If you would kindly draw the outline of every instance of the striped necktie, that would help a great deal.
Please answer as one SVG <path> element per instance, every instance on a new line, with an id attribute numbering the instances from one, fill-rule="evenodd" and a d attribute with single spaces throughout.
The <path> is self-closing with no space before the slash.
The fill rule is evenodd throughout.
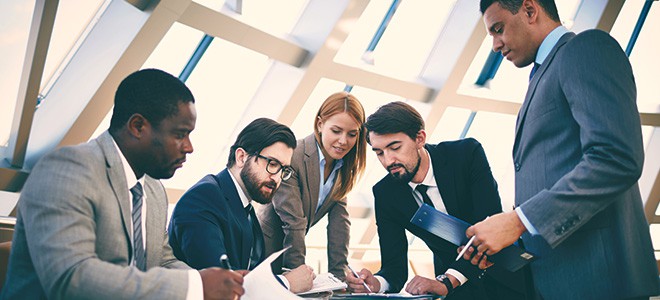
<path id="1" fill-rule="evenodd" d="M 142 271 L 146 271 L 146 254 L 144 248 L 142 230 L 142 221 L 141 217 L 143 200 L 143 189 L 139 181 L 130 191 L 133 197 L 132 221 L 133 221 L 133 250 L 134 259 L 133 261 L 135 266 Z"/>

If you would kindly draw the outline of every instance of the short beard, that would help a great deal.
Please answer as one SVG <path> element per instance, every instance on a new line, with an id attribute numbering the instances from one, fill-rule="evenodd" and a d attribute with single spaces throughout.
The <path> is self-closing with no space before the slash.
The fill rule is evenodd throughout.
<path id="1" fill-rule="evenodd" d="M 405 165 L 401 164 L 393 164 L 389 166 L 387 168 L 390 175 L 394 180 L 398 182 L 407 183 L 411 181 L 418 171 L 421 164 L 421 156 L 418 155 L 418 159 L 412 171 L 408 171 L 408 170 Z M 397 173 L 393 173 L 389 172 L 389 169 L 393 167 L 400 167 L 404 170 L 404 174 Z"/>
<path id="2" fill-rule="evenodd" d="M 252 172 L 253 166 L 252 159 L 248 159 L 244 167 L 240 172 L 240 176 L 251 199 L 256 202 L 260 204 L 266 204 L 270 203 L 272 199 L 274 194 L 278 189 L 277 185 L 274 181 L 267 179 L 269 181 L 259 182 L 258 177 Z M 262 187 L 269 185 L 273 187 L 272 192 L 268 195 L 264 194 L 260 189 Z"/>

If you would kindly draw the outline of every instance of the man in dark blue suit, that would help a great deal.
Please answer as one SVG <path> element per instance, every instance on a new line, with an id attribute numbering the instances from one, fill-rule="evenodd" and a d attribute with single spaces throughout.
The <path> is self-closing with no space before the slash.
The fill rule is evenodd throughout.
<path id="1" fill-rule="evenodd" d="M 262 231 L 251 203 L 253 201 L 262 204 L 268 204 L 282 181 L 288 179 L 293 171 L 290 166 L 293 150 L 296 146 L 295 136 L 288 127 L 267 118 L 261 118 L 253 121 L 242 130 L 231 149 L 226 169 L 215 175 L 207 175 L 187 191 L 178 202 L 173 212 L 169 226 L 169 241 L 175 256 L 197 270 L 213 266 L 220 266 L 220 256 L 226 254 L 231 265 L 236 268 L 251 270 L 264 260 L 264 240 Z M 313 271 L 309 266 L 303 265 L 279 277 L 280 281 L 294 293 L 306 291 L 312 287 Z"/>
<path id="2" fill-rule="evenodd" d="M 408 262 L 407 257 L 408 243 L 406 230 L 423 240 L 433 252 L 436 279 L 416 276 L 404 287 L 410 294 L 427 294 L 447 295 L 447 299 L 523 299 L 522 284 L 518 283 L 521 273 L 512 273 L 499 269 L 481 279 L 482 270 L 463 258 L 456 261 L 457 247 L 410 223 L 411 218 L 422 203 L 432 205 L 438 210 L 471 223 L 477 222 L 502 211 L 496 183 L 493 177 L 482 146 L 473 138 L 436 144 L 426 144 L 426 134 L 423 119 L 414 108 L 402 102 L 392 102 L 381 107 L 367 119 L 366 124 L 368 141 L 379 160 L 389 173 L 373 187 L 381 256 L 381 269 L 374 275 L 367 269 L 360 270 L 360 279 L 347 275 L 350 288 L 358 292 L 365 292 L 363 281 L 375 292 L 399 292 L 408 278 Z M 487 268 L 487 262 L 482 259 L 480 268 Z"/>
<path id="3" fill-rule="evenodd" d="M 538 299 L 646 299 L 659 293 L 658 277 L 648 225 L 644 216 L 638 182 L 642 170 L 644 155 L 639 114 L 636 104 L 636 86 L 630 62 L 618 43 L 608 34 L 599 30 L 587 30 L 576 35 L 561 25 L 556 5 L 553 0 L 481 0 L 481 7 L 486 27 L 493 39 L 493 49 L 519 68 L 535 63 L 527 93 L 518 115 L 513 153 L 515 172 L 515 211 L 494 216 L 468 229 L 467 236 L 474 236 L 479 253 L 493 254 L 522 237 L 525 247 L 538 258 L 530 264 Z"/>

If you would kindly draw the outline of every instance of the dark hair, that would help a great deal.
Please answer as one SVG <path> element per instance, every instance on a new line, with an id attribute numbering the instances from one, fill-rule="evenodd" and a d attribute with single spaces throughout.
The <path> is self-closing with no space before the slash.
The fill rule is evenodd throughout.
<path id="1" fill-rule="evenodd" d="M 490 6 L 495 3 L 499 3 L 501 7 L 509 11 L 513 14 L 517 14 L 521 7 L 524 0 L 480 0 L 480 9 L 482 16 Z M 554 0 L 534 0 L 540 5 L 547 14 L 553 21 L 560 22 L 558 11 Z"/>
<path id="2" fill-rule="evenodd" d="M 231 147 L 227 164 L 227 168 L 231 168 L 235 163 L 235 152 L 238 147 L 243 148 L 249 155 L 253 155 L 259 153 L 265 148 L 270 146 L 277 142 L 282 142 L 294 150 L 297 144 L 295 136 L 289 127 L 267 118 L 258 118 L 246 126 L 239 134 L 235 142 Z"/>
<path id="3" fill-rule="evenodd" d="M 367 130 L 367 142 L 369 142 L 369 133 L 373 132 L 380 135 L 402 132 L 409 136 L 413 140 L 415 139 L 419 131 L 424 129 L 424 121 L 420 114 L 411 106 L 401 101 L 395 101 L 382 106 L 374 113 L 368 117 L 365 126 Z"/>
<path id="4" fill-rule="evenodd" d="M 146 118 L 154 126 L 158 126 L 163 119 L 178 114 L 178 104 L 181 103 L 195 102 L 193 95 L 186 85 L 176 77 L 161 70 L 155 69 L 143 69 L 135 72 L 126 77 L 120 84 L 115 94 L 114 107 L 109 131 L 114 132 L 124 126 L 131 116 L 135 114 L 139 114 Z"/>

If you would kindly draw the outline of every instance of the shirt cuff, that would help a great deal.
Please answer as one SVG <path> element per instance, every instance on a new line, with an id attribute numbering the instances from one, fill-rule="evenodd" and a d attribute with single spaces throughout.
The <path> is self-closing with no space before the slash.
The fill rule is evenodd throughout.
<path id="1" fill-rule="evenodd" d="M 539 233 L 526 217 L 520 207 L 515 207 L 515 211 L 521 221 L 527 230 L 531 235 L 538 235 Z"/>
<path id="2" fill-rule="evenodd" d="M 379 289 L 378 293 L 383 293 L 389 290 L 390 287 L 389 284 L 386 279 L 379 275 L 374 275 L 375 278 L 379 281 L 380 285 L 380 291 Z"/>
<path id="3" fill-rule="evenodd" d="M 287 290 L 290 290 L 290 284 L 288 280 L 285 276 L 281 275 L 277 275 L 281 281 L 284 285 Z"/>
<path id="4" fill-rule="evenodd" d="M 449 268 L 449 269 L 446 270 L 445 274 L 451 275 L 457 279 L 460 283 L 460 285 L 461 285 L 465 284 L 468 280 L 468 278 L 464 276 L 464 275 L 457 270 Z"/>
<path id="5" fill-rule="evenodd" d="M 188 283 L 188 288 L 186 298 L 186 300 L 203 300 L 203 286 L 201 276 L 197 270 L 189 270 Z"/>

